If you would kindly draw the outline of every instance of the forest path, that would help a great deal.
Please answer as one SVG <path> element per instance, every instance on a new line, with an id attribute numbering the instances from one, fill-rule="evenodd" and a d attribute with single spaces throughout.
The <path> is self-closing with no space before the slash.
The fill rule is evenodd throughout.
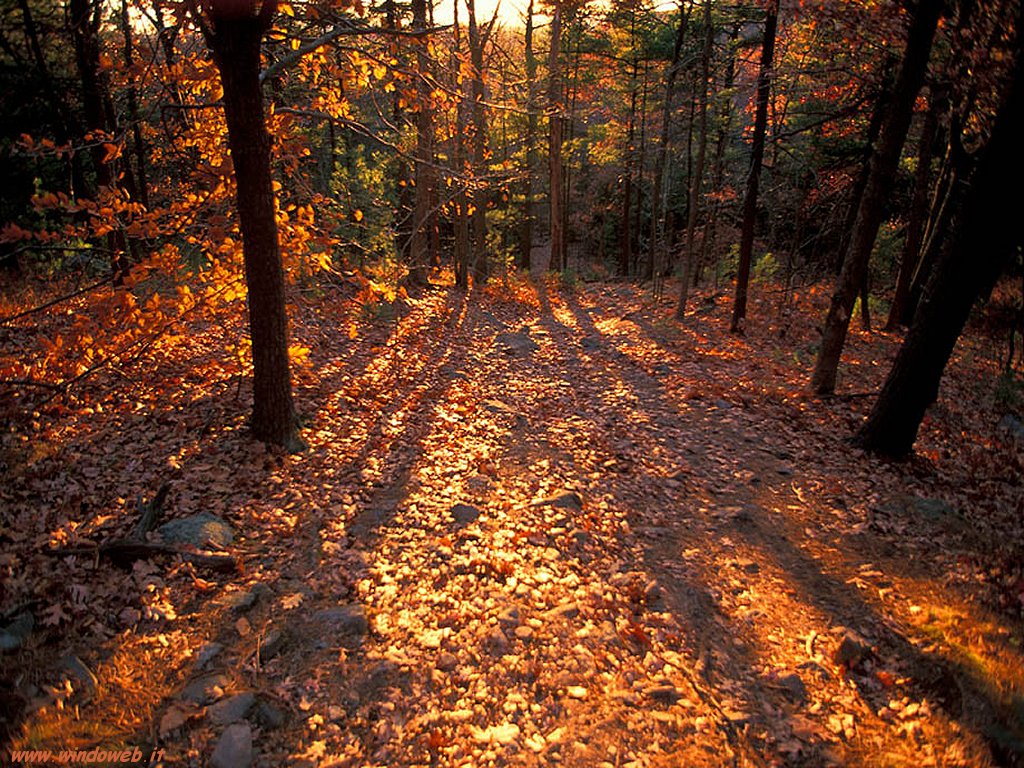
<path id="1" fill-rule="evenodd" d="M 141 561 L 127 574 L 94 557 L 56 559 L 18 543 L 25 572 L 38 573 L 53 621 L 19 657 L 9 726 L 19 745 L 92 747 L 109 742 L 166 749 L 166 765 L 437 766 L 1017 765 L 1024 750 L 1024 633 L 1014 613 L 995 610 L 989 569 L 1021 478 L 1004 477 L 1014 455 L 990 441 L 969 455 L 973 464 L 884 463 L 850 450 L 842 439 L 861 416 L 863 399 L 817 401 L 803 392 L 813 312 L 805 308 L 778 328 L 752 323 L 745 338 L 727 334 L 727 303 L 704 299 L 682 325 L 669 320 L 672 307 L 625 283 L 568 287 L 539 278 L 466 295 L 442 286 L 354 321 L 351 307 L 324 297 L 300 306 L 295 334 L 312 361 L 295 375 L 310 451 L 292 457 L 263 450 L 243 429 L 248 405 L 220 366 L 224 339 L 196 334 L 186 355 L 159 357 L 131 392 L 96 396 L 97 408 L 53 412 L 54 451 L 17 468 L 20 515 L 41 530 L 95 541 L 125 536 L 137 519 L 126 501 L 170 481 L 169 518 L 210 511 L 235 523 L 241 572 L 211 575 L 172 561 Z M 887 339 L 865 355 L 854 334 L 848 374 L 865 390 L 876 387 Z M 965 416 L 945 405 L 941 422 L 965 430 Z M 969 394 L 973 374 L 954 371 L 947 381 Z M 66 617 L 96 617 L 81 627 Z M 17 708 L 32 695 L 40 708 Z"/>
<path id="2" fill-rule="evenodd" d="M 799 414 L 787 420 L 735 386 L 749 380 L 751 360 L 726 354 L 712 327 L 700 333 L 661 321 L 629 286 L 582 292 L 552 290 L 539 285 L 535 306 L 518 302 L 446 305 L 441 314 L 450 334 L 426 336 L 416 357 L 396 356 L 391 363 L 419 394 L 407 402 L 395 397 L 379 420 L 401 429 L 380 457 L 369 456 L 361 477 L 376 487 L 346 526 L 342 559 L 324 558 L 317 566 L 348 568 L 373 625 L 355 676 L 316 678 L 328 700 L 373 678 L 373 695 L 351 695 L 366 719 L 345 717 L 344 759 L 382 764 L 665 765 L 986 764 L 992 757 L 984 724 L 999 721 L 973 671 L 936 652 L 935 637 L 912 626 L 913 610 L 935 575 L 867 526 L 856 498 L 820 465 L 822 446 L 800 431 Z"/>

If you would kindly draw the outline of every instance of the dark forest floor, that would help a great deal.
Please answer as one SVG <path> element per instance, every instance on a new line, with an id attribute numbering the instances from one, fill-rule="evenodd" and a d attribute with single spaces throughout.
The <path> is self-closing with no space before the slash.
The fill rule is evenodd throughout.
<path id="1" fill-rule="evenodd" d="M 728 335 L 729 297 L 701 294 L 684 324 L 671 322 L 672 304 L 626 284 L 561 285 L 540 281 L 492 287 L 470 298 L 441 286 L 355 321 L 352 308 L 329 295 L 297 303 L 294 336 L 311 351 L 295 382 L 310 451 L 283 457 L 252 442 L 246 433 L 247 391 L 214 364 L 236 327 L 195 329 L 187 344 L 156 346 L 143 365 L 94 377 L 65 404 L 52 403 L 29 418 L 21 401 L 10 401 L 0 492 L 4 622 L 29 611 L 37 626 L 23 646 L 0 657 L 7 749 L 163 748 L 166 765 L 248 764 L 264 766 L 547 765 L 587 766 L 850 765 L 1020 765 L 1024 759 L 1024 546 L 1024 443 L 999 426 L 1010 404 L 997 396 L 998 349 L 980 326 L 963 338 L 912 459 L 894 464 L 866 456 L 844 442 L 868 410 L 900 340 L 895 334 L 852 332 L 838 396 L 822 402 L 804 391 L 826 297 L 823 288 L 802 290 L 785 314 L 769 299 L 753 304 L 745 336 Z M 45 550 L 122 537 L 136 524 L 138 497 L 148 497 L 168 482 L 167 519 L 208 511 L 233 523 L 241 571 L 225 575 L 167 559 L 139 560 L 127 571 L 89 555 L 54 557 Z"/>

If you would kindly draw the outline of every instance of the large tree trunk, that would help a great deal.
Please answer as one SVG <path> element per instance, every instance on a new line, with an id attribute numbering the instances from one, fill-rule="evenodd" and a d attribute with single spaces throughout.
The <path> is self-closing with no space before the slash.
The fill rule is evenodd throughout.
<path id="1" fill-rule="evenodd" d="M 430 235 L 434 218 L 431 208 L 432 187 L 434 182 L 433 163 L 433 132 L 432 87 L 427 77 L 431 63 L 426 47 L 426 39 L 417 39 L 415 43 L 418 75 L 417 95 L 415 167 L 415 197 L 408 264 L 409 282 L 415 285 L 426 285 L 430 261 Z M 425 0 L 412 0 L 413 26 L 420 31 L 427 27 L 427 5 Z"/>
<path id="2" fill-rule="evenodd" d="M 562 206 L 563 169 L 562 164 L 563 112 L 564 106 L 563 102 L 560 54 L 562 15 L 561 3 L 556 1 L 552 11 L 551 34 L 549 53 L 549 86 L 548 101 L 549 123 L 549 194 L 550 216 L 550 257 L 549 270 L 559 270 L 563 268 L 562 260 L 564 233 Z"/>
<path id="3" fill-rule="evenodd" d="M 473 172 L 477 177 L 475 206 L 472 219 L 473 261 L 474 282 L 482 283 L 489 275 L 489 261 L 487 239 L 487 222 L 486 217 L 488 192 L 485 179 L 487 172 L 487 124 L 484 100 L 483 55 L 485 42 L 477 22 L 475 0 L 466 0 L 468 19 L 468 38 L 473 75 L 471 83 L 473 130 Z"/>
<path id="4" fill-rule="evenodd" d="M 1018 222 L 1022 200 L 1017 189 L 1024 170 L 1024 144 L 1019 140 L 1024 133 L 1024 54 L 1018 49 L 1009 96 L 998 114 L 990 139 L 983 151 L 963 207 L 956 216 L 953 232 L 932 274 L 906 340 L 900 350 L 871 414 L 855 439 L 865 449 L 897 458 L 910 452 L 926 410 L 937 398 L 941 376 L 977 297 L 990 291 L 1011 253 L 1024 242 Z M 1024 11 L 1019 11 L 1017 30 L 1024 29 Z"/>
<path id="5" fill-rule="evenodd" d="M 254 400 L 251 427 L 254 437 L 294 452 L 305 447 L 298 435 L 298 421 L 293 403 L 289 364 L 285 287 L 276 220 L 271 171 L 270 138 L 266 128 L 260 82 L 260 43 L 276 8 L 276 0 L 265 0 L 258 15 L 238 9 L 238 4 L 213 0 L 207 38 L 222 80 L 224 109 L 228 130 L 228 139 L 236 177 L 238 213 L 242 237 L 254 374 L 253 384 Z"/>
<path id="6" fill-rule="evenodd" d="M 698 146 L 696 162 L 689 184 L 686 247 L 682 282 L 676 316 L 681 319 L 685 314 L 685 310 L 691 278 L 696 277 L 696 256 L 694 250 L 694 241 L 701 187 L 703 180 L 707 143 L 707 123 L 708 85 L 714 33 L 712 26 L 711 0 L 705 0 L 703 21 L 705 26 L 705 35 L 702 53 L 698 99 Z"/>
<path id="7" fill-rule="evenodd" d="M 920 0 L 911 23 L 905 53 L 893 91 L 891 106 L 884 120 L 878 144 L 870 163 L 868 179 L 859 207 L 854 228 L 825 323 L 822 341 L 811 383 L 812 390 L 818 394 L 830 394 L 834 391 L 838 367 L 856 297 L 865 279 L 870 256 L 881 222 L 887 197 L 892 187 L 904 142 L 911 120 L 915 98 L 924 80 L 934 35 L 943 6 L 942 0 Z"/>
<path id="8" fill-rule="evenodd" d="M 746 315 L 748 290 L 760 180 L 764 151 L 766 130 L 778 12 L 778 0 L 771 0 L 767 6 L 761 59 L 757 83 L 755 122 L 750 166 L 744 200 L 739 259 L 734 306 L 730 327 L 731 332 L 738 332 Z M 682 318 L 685 307 L 681 301 L 676 314 L 678 319 Z"/>
<path id="9" fill-rule="evenodd" d="M 534 172 L 536 165 L 536 138 L 538 126 L 535 101 L 536 87 L 537 61 L 533 51 L 533 0 L 529 0 L 526 15 L 526 23 L 524 40 L 526 85 L 528 94 L 526 131 L 524 139 L 526 149 L 525 158 L 525 177 L 523 181 L 523 210 L 521 216 L 518 267 L 528 273 L 531 268 L 531 254 L 533 237 L 534 197 Z"/>
<path id="10" fill-rule="evenodd" d="M 661 259 L 664 242 L 666 207 L 663 203 L 666 171 L 668 164 L 671 120 L 676 81 L 678 77 L 680 57 L 686 34 L 691 5 L 680 4 L 679 11 L 680 16 L 673 51 L 672 59 L 666 74 L 665 91 L 661 117 L 660 138 L 655 159 L 653 200 L 652 205 L 652 236 L 649 243 L 647 264 L 645 278 L 654 281 L 656 296 L 660 293 L 660 284 Z"/>

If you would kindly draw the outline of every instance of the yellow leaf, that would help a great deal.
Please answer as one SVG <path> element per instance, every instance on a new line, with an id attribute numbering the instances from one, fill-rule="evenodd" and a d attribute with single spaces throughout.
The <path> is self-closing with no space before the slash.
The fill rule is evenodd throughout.
<path id="1" fill-rule="evenodd" d="M 362 221 L 363 217 L 363 213 L 360 209 L 356 209 L 353 214 L 354 219 L 358 222 Z"/>
<path id="2" fill-rule="evenodd" d="M 281 3 L 279 6 L 280 10 L 286 15 L 290 17 L 294 18 L 295 14 L 294 10 L 290 3 Z"/>
<path id="3" fill-rule="evenodd" d="M 355 323 L 351 323 L 350 325 L 348 334 L 350 339 L 356 339 L 358 335 L 358 331 L 357 327 Z"/>
<path id="4" fill-rule="evenodd" d="M 298 364 L 304 364 L 307 360 L 310 352 L 310 348 L 297 344 L 291 344 L 288 349 L 289 359 Z"/>

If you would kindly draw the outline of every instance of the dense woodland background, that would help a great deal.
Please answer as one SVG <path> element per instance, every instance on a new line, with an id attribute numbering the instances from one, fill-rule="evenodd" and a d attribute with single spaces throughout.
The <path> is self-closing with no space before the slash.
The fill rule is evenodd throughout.
<path id="1" fill-rule="evenodd" d="M 1019 2 L 682 4 L 677 8 L 630 3 L 498 7 L 488 19 L 456 3 L 452 23 L 437 24 L 428 0 L 402 4 L 206 2 L 5 3 L 2 40 L 4 193 L 0 202 L 8 322 L 25 311 L 22 287 L 58 279 L 109 304 L 99 322 L 83 316 L 44 352 L 6 364 L 5 387 L 66 387 L 95 368 L 133 353 L 185 317 L 251 296 L 250 338 L 237 341 L 240 361 L 253 352 L 256 436 L 298 448 L 289 379 L 285 282 L 312 291 L 344 282 L 365 293 L 368 303 L 425 282 L 447 267 L 460 287 L 535 268 L 559 271 L 573 279 L 617 276 L 650 281 L 658 295 L 667 276 L 680 276 L 676 319 L 684 318 L 691 285 L 735 291 L 732 330 L 742 331 L 751 276 L 771 280 L 783 311 L 792 286 L 837 278 L 810 386 L 819 394 L 832 393 L 851 315 L 892 329 L 920 321 L 860 442 L 883 453 L 905 455 L 973 301 L 988 296 L 1000 275 L 1021 275 L 1019 239 L 1011 223 L 1020 203 L 1013 174 L 1020 168 Z M 1011 373 L 1020 315 L 1007 306 L 1005 369 Z"/>
<path id="2" fill-rule="evenodd" d="M 1024 269 L 1020 217 L 1024 207 L 1024 4 L 1019 0 L 822 0 L 503 2 L 496 8 L 387 0 L 0 0 L 0 705 L 0 747 L 60 749 L 111 744 L 167 748 L 166 765 L 950 765 L 1024 765 Z"/>

